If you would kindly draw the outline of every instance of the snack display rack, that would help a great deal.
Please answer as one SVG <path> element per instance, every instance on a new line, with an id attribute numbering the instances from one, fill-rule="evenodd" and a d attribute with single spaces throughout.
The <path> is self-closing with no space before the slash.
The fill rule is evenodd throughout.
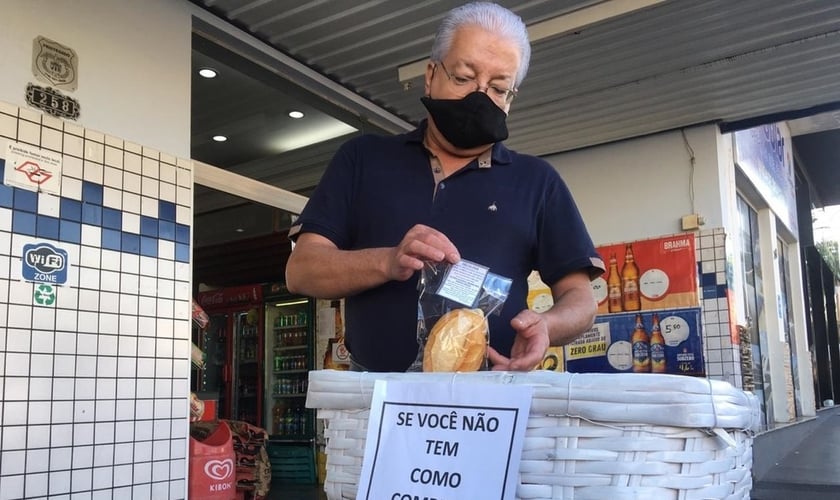
<path id="1" fill-rule="evenodd" d="M 758 398 L 722 381 L 665 374 L 562 373 L 543 371 L 524 373 L 494 372 L 454 373 L 367 373 L 325 370 L 310 372 L 307 406 L 317 409 L 318 419 L 324 419 L 327 457 L 325 490 L 330 500 L 354 499 L 362 466 L 374 383 L 378 379 L 399 381 L 530 385 L 534 390 L 520 464 L 516 499 L 577 499 L 634 498 L 679 499 L 690 498 L 749 499 L 751 487 L 752 439 L 761 419 Z"/>

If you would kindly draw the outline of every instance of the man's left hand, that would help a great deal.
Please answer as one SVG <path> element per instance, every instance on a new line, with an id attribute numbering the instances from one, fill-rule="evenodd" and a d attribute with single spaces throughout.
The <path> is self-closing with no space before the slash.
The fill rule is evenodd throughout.
<path id="1" fill-rule="evenodd" d="M 511 354 L 509 358 L 502 355 L 492 348 L 488 346 L 488 358 L 493 366 L 492 370 L 513 371 L 531 371 L 542 361 L 550 344 L 547 324 L 543 316 L 533 311 L 527 309 L 522 311 L 511 320 L 511 325 L 517 333 L 511 349 Z"/>

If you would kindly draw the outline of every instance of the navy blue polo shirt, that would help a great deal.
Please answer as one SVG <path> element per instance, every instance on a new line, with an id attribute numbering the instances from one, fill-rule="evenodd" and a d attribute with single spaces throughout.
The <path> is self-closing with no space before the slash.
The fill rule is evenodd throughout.
<path id="1" fill-rule="evenodd" d="M 480 168 L 477 160 L 441 181 L 436 192 L 429 154 L 422 143 L 426 122 L 408 134 L 389 136 L 366 135 L 351 139 L 340 147 L 289 235 L 293 238 L 301 232 L 312 232 L 324 236 L 342 250 L 397 246 L 411 226 L 422 223 L 443 232 L 456 246 L 462 258 L 487 266 L 491 272 L 514 279 L 510 293 L 499 316 L 490 316 L 490 344 L 504 355 L 509 355 L 515 333 L 509 321 L 527 306 L 527 277 L 535 268 L 549 286 L 572 271 L 585 270 L 597 275 L 604 269 L 568 188 L 550 164 L 540 158 L 518 154 L 500 143 L 493 146 L 491 168 Z M 355 361 L 373 371 L 405 371 L 417 356 L 417 276 L 404 282 L 393 281 L 345 299 L 345 342 Z"/>

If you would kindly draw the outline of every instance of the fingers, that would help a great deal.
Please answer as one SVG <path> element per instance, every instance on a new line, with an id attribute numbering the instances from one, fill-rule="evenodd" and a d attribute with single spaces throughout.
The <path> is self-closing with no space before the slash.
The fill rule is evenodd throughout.
<path id="1" fill-rule="evenodd" d="M 488 347 L 488 359 L 492 366 L 492 370 L 497 371 L 532 371 L 540 362 L 543 357 L 536 352 L 527 352 L 520 356 L 513 355 L 509 358 L 502 355 L 492 347 Z"/>
<path id="2" fill-rule="evenodd" d="M 539 329 L 534 327 L 538 327 L 541 322 L 545 320 L 537 313 L 531 310 L 525 309 L 515 316 L 511 321 L 511 325 L 518 333 L 527 337 L 538 332 Z"/>
<path id="3" fill-rule="evenodd" d="M 550 344 L 547 327 L 542 316 L 530 310 L 523 310 L 511 320 L 511 326 L 515 329 L 516 334 L 509 358 L 502 355 L 492 348 L 488 348 L 488 358 L 493 365 L 493 370 L 518 371 L 529 371 L 537 367 L 542 360 Z"/>
<path id="4" fill-rule="evenodd" d="M 454 264 L 460 260 L 460 256 L 455 246 L 444 234 L 439 231 L 424 225 L 419 224 L 412 227 L 405 235 L 400 243 L 394 250 L 392 264 L 392 278 L 401 281 L 407 280 L 417 271 L 422 269 L 425 262 L 441 262 L 445 260 Z"/>
<path id="5" fill-rule="evenodd" d="M 488 346 L 487 351 L 488 359 L 493 367 L 493 370 L 505 370 L 510 363 L 510 359 L 502 355 L 492 347 Z"/>
<path id="6" fill-rule="evenodd" d="M 442 232 L 421 224 L 414 226 L 408 231 L 401 244 L 406 249 L 406 253 L 422 261 L 427 261 L 440 262 L 444 260 L 454 263 L 458 261 L 460 257 L 456 247 Z"/>

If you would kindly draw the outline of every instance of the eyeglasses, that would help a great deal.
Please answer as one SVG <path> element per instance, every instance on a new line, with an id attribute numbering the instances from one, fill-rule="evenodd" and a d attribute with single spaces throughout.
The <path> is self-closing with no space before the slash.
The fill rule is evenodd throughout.
<path id="1" fill-rule="evenodd" d="M 448 79 L 456 88 L 463 89 L 464 94 L 474 91 L 480 91 L 484 92 L 496 102 L 501 102 L 508 104 L 512 101 L 517 94 L 517 90 L 503 88 L 492 84 L 488 85 L 482 89 L 479 83 L 475 78 L 460 76 L 449 72 L 442 61 L 438 61 Z"/>

